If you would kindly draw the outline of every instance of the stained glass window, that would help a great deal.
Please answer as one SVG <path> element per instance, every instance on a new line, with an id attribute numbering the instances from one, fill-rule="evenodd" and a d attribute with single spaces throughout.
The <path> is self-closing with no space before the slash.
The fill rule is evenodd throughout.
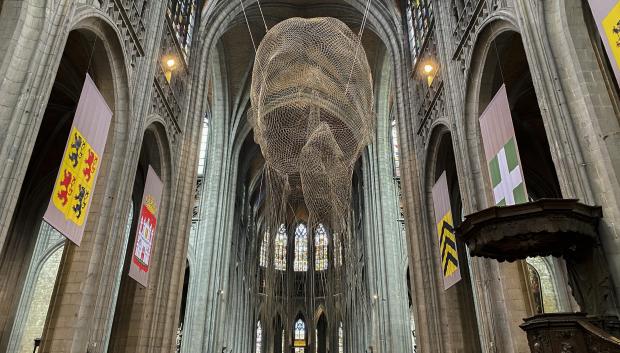
<path id="1" fill-rule="evenodd" d="M 327 270 L 328 266 L 328 239 L 326 230 L 322 223 L 316 227 L 315 234 L 315 271 L 322 271 Z"/>
<path id="2" fill-rule="evenodd" d="M 394 174 L 396 177 L 400 177 L 400 149 L 399 142 L 398 129 L 396 120 L 392 120 L 392 140 L 393 158 L 394 170 Z"/>
<path id="3" fill-rule="evenodd" d="M 344 334 L 343 323 L 341 322 L 339 323 L 338 334 L 338 353 L 344 353 Z"/>
<path id="4" fill-rule="evenodd" d="M 184 58 L 187 63 L 189 56 L 193 33 L 197 18 L 200 0 L 170 0 L 168 3 L 167 14 L 172 26 L 175 37 L 183 53 Z"/>
<path id="5" fill-rule="evenodd" d="M 201 176 L 205 173 L 206 158 L 206 154 L 208 138 L 209 126 L 209 120 L 207 115 L 204 116 L 203 122 L 201 140 L 199 150 L 198 171 L 198 175 Z"/>
<path id="6" fill-rule="evenodd" d="M 307 227 L 301 222 L 297 227 L 295 233 L 295 248 L 294 267 L 294 271 L 299 272 L 303 272 L 307 271 L 308 265 L 308 244 Z"/>
<path id="7" fill-rule="evenodd" d="M 338 267 L 342 265 L 343 259 L 343 249 L 342 242 L 338 233 L 335 233 L 333 237 L 334 239 L 334 260 L 336 267 Z"/>
<path id="8" fill-rule="evenodd" d="M 319 342 L 318 333 L 318 329 L 315 329 L 315 353 L 318 353 L 318 345 L 319 347 L 318 340 Z"/>
<path id="9" fill-rule="evenodd" d="M 256 353 L 261 353 L 262 351 L 262 344 L 263 336 L 261 323 L 262 322 L 258 321 L 256 331 Z"/>
<path id="10" fill-rule="evenodd" d="M 305 348 L 299 346 L 305 346 L 306 331 L 306 327 L 305 323 L 302 319 L 298 319 L 295 324 L 294 331 L 294 336 L 295 344 L 294 344 L 296 347 L 294 352 L 297 353 L 303 353 L 305 352 Z"/>
<path id="11" fill-rule="evenodd" d="M 408 30 L 408 36 L 414 66 L 422 50 L 422 47 L 430 30 L 433 19 L 433 10 L 431 0 L 408 0 L 408 5 L 406 11 Z"/>
<path id="12" fill-rule="evenodd" d="M 276 235 L 275 240 L 275 251 L 274 262 L 276 270 L 282 271 L 286 271 L 286 257 L 287 239 L 286 228 L 284 224 L 282 224 L 279 229 Z"/>
<path id="13" fill-rule="evenodd" d="M 268 261 L 269 241 L 270 236 L 268 231 L 267 230 L 264 234 L 261 244 L 260 251 L 260 266 L 264 268 L 267 267 Z"/>
<path id="14" fill-rule="evenodd" d="M 298 340 L 305 340 L 305 323 L 302 319 L 298 319 L 295 325 L 295 339 Z"/>

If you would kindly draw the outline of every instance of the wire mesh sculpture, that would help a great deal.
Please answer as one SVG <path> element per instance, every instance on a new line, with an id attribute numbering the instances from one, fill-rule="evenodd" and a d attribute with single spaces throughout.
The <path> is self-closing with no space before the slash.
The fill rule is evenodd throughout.
<path id="1" fill-rule="evenodd" d="M 374 124 L 373 88 L 370 68 L 358 36 L 339 20 L 332 18 L 292 18 L 281 22 L 268 31 L 257 50 L 252 80 L 250 120 L 254 130 L 255 141 L 259 144 L 266 162 L 267 201 L 273 230 L 286 216 L 287 208 L 302 201 L 308 209 L 310 230 L 319 223 L 328 224 L 333 232 L 346 233 L 350 216 L 351 188 L 353 168 L 362 151 L 371 141 Z"/>
<path id="2" fill-rule="evenodd" d="M 285 274 L 286 262 L 276 269 L 269 266 L 266 270 L 264 292 L 268 302 L 262 307 L 267 313 L 274 312 L 276 299 L 284 302 L 285 307 L 288 295 L 297 296 L 297 287 L 287 290 L 287 279 L 294 278 L 295 287 L 300 277 L 309 280 L 310 291 L 304 290 L 309 308 L 314 308 L 317 291 L 325 298 L 326 309 L 333 313 L 337 305 L 344 316 L 350 298 L 339 294 L 350 290 L 362 292 L 361 280 L 353 266 L 357 262 L 348 258 L 352 253 L 351 197 L 353 170 L 361 152 L 371 141 L 375 127 L 373 87 L 370 67 L 358 36 L 339 20 L 332 18 L 292 18 L 281 22 L 268 31 L 257 49 L 253 71 L 249 119 L 254 131 L 254 139 L 260 146 L 265 159 L 263 227 L 268 232 L 305 221 L 309 234 L 313 234 L 319 225 L 327 227 L 333 249 L 332 258 L 339 259 L 329 271 L 318 271 L 315 276 L 305 276 L 313 271 L 294 272 L 290 278 Z M 297 219 L 296 210 L 301 207 L 308 210 L 306 220 Z M 344 262 L 341 248 L 344 244 Z M 310 248 L 315 242 L 309 241 Z M 346 279 L 346 284 L 338 279 Z M 312 247 L 308 253 L 314 253 Z"/>

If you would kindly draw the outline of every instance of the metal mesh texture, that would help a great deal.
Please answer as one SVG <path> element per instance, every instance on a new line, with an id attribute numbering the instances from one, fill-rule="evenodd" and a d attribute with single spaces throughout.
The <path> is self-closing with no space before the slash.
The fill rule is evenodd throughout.
<path id="1" fill-rule="evenodd" d="M 370 143 L 375 124 L 371 71 L 359 39 L 343 22 L 333 18 L 292 18 L 281 22 L 268 31 L 257 50 L 252 80 L 250 120 L 254 130 L 255 141 L 260 145 L 266 164 L 267 197 L 270 201 L 272 217 L 282 219 L 291 203 L 304 202 L 309 212 L 309 224 L 328 223 L 334 232 L 346 231 L 350 216 L 351 182 L 354 165 L 364 147 Z M 274 224 L 282 221 L 274 219 Z"/>

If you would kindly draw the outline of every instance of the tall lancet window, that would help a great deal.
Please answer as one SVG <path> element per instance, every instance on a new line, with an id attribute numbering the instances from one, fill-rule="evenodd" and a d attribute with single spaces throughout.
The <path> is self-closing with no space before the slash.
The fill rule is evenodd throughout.
<path id="1" fill-rule="evenodd" d="M 393 157 L 393 161 L 394 173 L 395 177 L 400 178 L 400 150 L 398 132 L 397 122 L 394 118 L 392 121 L 392 143 Z"/>
<path id="2" fill-rule="evenodd" d="M 256 329 L 256 348 L 255 352 L 258 353 L 262 353 L 262 349 L 263 335 L 261 323 L 262 322 L 258 321 Z"/>
<path id="3" fill-rule="evenodd" d="M 299 272 L 303 272 L 307 271 L 308 267 L 308 242 L 307 227 L 301 222 L 297 227 L 295 233 L 295 248 L 294 267 L 294 271 Z"/>
<path id="4" fill-rule="evenodd" d="M 338 233 L 334 233 L 333 237 L 334 241 L 334 258 L 335 266 L 339 268 L 342 264 L 343 260 L 343 246 L 341 238 L 339 234 Z"/>
<path id="5" fill-rule="evenodd" d="M 319 224 L 316 228 L 315 233 L 315 271 L 322 271 L 327 270 L 328 266 L 328 239 L 326 230 L 323 224 Z"/>
<path id="6" fill-rule="evenodd" d="M 186 62 L 188 61 L 194 28 L 196 24 L 199 10 L 199 0 L 169 0 L 168 5 L 167 14 L 174 32 L 175 37 L 183 53 L 184 58 Z"/>
<path id="7" fill-rule="evenodd" d="M 286 228 L 284 224 L 282 224 L 279 229 L 276 235 L 275 240 L 275 252 L 274 261 L 275 269 L 281 271 L 286 271 L 287 237 Z"/>
<path id="8" fill-rule="evenodd" d="M 422 51 L 423 46 L 427 36 L 431 29 L 433 18 L 433 10 L 431 0 L 408 0 L 408 5 L 406 11 L 408 27 L 408 36 L 414 66 L 417 61 Z"/>
<path id="9" fill-rule="evenodd" d="M 267 230 L 264 234 L 261 244 L 260 251 L 260 255 L 259 262 L 261 267 L 266 268 L 268 263 L 268 258 L 269 258 L 268 254 L 269 250 L 269 241 L 270 237 L 268 232 Z"/>
<path id="10" fill-rule="evenodd" d="M 306 338 L 306 327 L 305 323 L 302 319 L 298 319 L 295 324 L 294 333 L 294 339 L 295 353 L 304 353 L 306 344 L 305 340 Z"/>
<path id="11" fill-rule="evenodd" d="M 343 323 L 341 322 L 339 323 L 338 334 L 338 353 L 344 353 L 344 334 Z"/>

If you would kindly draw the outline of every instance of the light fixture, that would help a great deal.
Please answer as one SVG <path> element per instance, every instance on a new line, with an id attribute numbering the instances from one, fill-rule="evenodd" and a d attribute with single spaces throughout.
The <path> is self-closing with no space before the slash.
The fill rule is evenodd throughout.
<path id="1" fill-rule="evenodd" d="M 177 62 L 175 56 L 171 55 L 166 55 L 168 56 L 164 56 L 162 61 L 164 68 L 163 66 L 165 77 L 169 84 L 170 82 L 172 77 L 172 73 L 177 67 Z"/>
<path id="2" fill-rule="evenodd" d="M 431 86 L 435 76 L 435 68 L 432 61 L 429 61 L 424 65 L 422 69 L 426 77 L 426 81 L 427 81 L 429 87 Z"/>

